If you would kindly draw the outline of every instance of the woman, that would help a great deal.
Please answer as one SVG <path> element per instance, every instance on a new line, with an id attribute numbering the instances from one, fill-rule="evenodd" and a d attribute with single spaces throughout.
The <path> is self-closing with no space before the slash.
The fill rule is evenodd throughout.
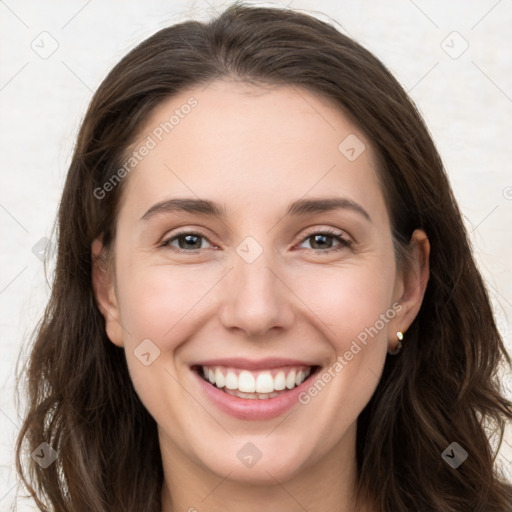
<path id="1" fill-rule="evenodd" d="M 58 259 L 51 299 L 37 332 L 27 371 L 30 406 L 17 441 L 17 470 L 41 510 L 70 511 L 329 511 L 510 511 L 512 490 L 495 469 L 490 434 L 502 435 L 506 419 L 512 418 L 511 403 L 502 395 L 496 373 L 500 362 L 511 364 L 496 326 L 481 275 L 475 265 L 461 218 L 438 153 L 413 103 L 382 63 L 355 42 L 317 19 L 291 11 L 234 5 L 209 23 L 186 22 L 161 30 L 134 49 L 110 73 L 95 94 L 82 125 L 60 205 Z"/>

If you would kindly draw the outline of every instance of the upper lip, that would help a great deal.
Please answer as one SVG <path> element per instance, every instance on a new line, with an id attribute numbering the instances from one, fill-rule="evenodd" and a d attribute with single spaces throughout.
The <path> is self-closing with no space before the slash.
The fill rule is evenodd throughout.
<path id="1" fill-rule="evenodd" d="M 289 358 L 269 358 L 261 359 L 233 358 L 219 358 L 215 359 L 205 360 L 193 364 L 192 366 L 219 366 L 230 367 L 249 370 L 260 370 L 278 368 L 288 366 L 309 366 L 307 367 L 317 366 L 313 363 Z"/>

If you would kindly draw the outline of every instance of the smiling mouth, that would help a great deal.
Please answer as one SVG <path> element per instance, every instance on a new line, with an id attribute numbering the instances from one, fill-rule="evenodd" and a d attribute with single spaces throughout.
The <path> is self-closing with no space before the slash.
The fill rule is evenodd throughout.
<path id="1" fill-rule="evenodd" d="M 191 368 L 205 381 L 214 387 L 228 394 L 239 398 L 261 400 L 271 399 L 286 393 L 300 385 L 318 372 L 321 366 L 288 366 L 280 368 L 274 368 L 270 370 L 252 371 L 220 366 L 204 366 L 196 365 Z"/>

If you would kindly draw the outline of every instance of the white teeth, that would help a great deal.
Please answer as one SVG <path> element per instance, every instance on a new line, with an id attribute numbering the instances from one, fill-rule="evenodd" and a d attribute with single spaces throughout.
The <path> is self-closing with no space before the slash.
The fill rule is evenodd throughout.
<path id="1" fill-rule="evenodd" d="M 225 386 L 225 379 L 223 374 L 220 368 L 216 368 L 215 373 L 215 383 L 217 386 L 217 387 L 221 388 Z"/>
<path id="2" fill-rule="evenodd" d="M 281 372 L 278 372 L 274 379 L 274 390 L 278 391 L 283 390 L 286 388 L 286 379 L 284 371 L 279 371 Z"/>
<path id="3" fill-rule="evenodd" d="M 251 372 L 246 370 L 237 371 L 217 366 L 218 367 L 202 367 L 203 374 L 206 380 L 220 389 L 221 388 L 233 395 L 251 399 L 256 398 L 263 399 L 272 398 L 278 395 L 278 392 L 293 388 L 301 384 L 311 373 L 311 367 L 304 368 L 274 371 Z"/>
<path id="4" fill-rule="evenodd" d="M 255 391 L 259 393 L 269 393 L 274 391 L 274 380 L 269 372 L 263 372 L 258 375 L 256 381 L 256 387 Z"/>
<path id="5" fill-rule="evenodd" d="M 225 387 L 228 389 L 235 390 L 233 389 L 238 389 L 238 378 L 236 374 L 234 372 L 228 371 L 225 380 Z"/>
<path id="6" fill-rule="evenodd" d="M 286 387 L 289 389 L 291 389 L 295 387 L 296 374 L 295 370 L 293 370 L 287 375 L 286 380 Z"/>
<path id="7" fill-rule="evenodd" d="M 251 372 L 245 371 L 240 372 L 238 379 L 238 387 L 239 391 L 243 392 L 252 393 L 256 391 L 255 384 L 255 379 Z"/>

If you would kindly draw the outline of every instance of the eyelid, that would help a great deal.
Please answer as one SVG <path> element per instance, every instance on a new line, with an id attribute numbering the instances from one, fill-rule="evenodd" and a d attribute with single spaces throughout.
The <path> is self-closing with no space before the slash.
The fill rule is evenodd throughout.
<path id="1" fill-rule="evenodd" d="M 314 226 L 310 228 L 306 228 L 306 232 L 302 236 L 302 241 L 309 236 L 319 234 L 325 234 L 334 235 L 338 236 L 347 235 L 347 241 L 352 239 L 348 233 L 344 229 L 334 228 L 327 226 Z"/>
<path id="2" fill-rule="evenodd" d="M 353 243 L 354 241 L 346 231 L 341 229 L 329 227 L 322 227 L 314 226 L 314 227 L 306 229 L 306 234 L 303 234 L 300 241 L 303 241 L 309 237 L 315 234 L 326 234 L 330 235 L 334 237 L 338 237 L 343 238 L 346 242 Z"/>

